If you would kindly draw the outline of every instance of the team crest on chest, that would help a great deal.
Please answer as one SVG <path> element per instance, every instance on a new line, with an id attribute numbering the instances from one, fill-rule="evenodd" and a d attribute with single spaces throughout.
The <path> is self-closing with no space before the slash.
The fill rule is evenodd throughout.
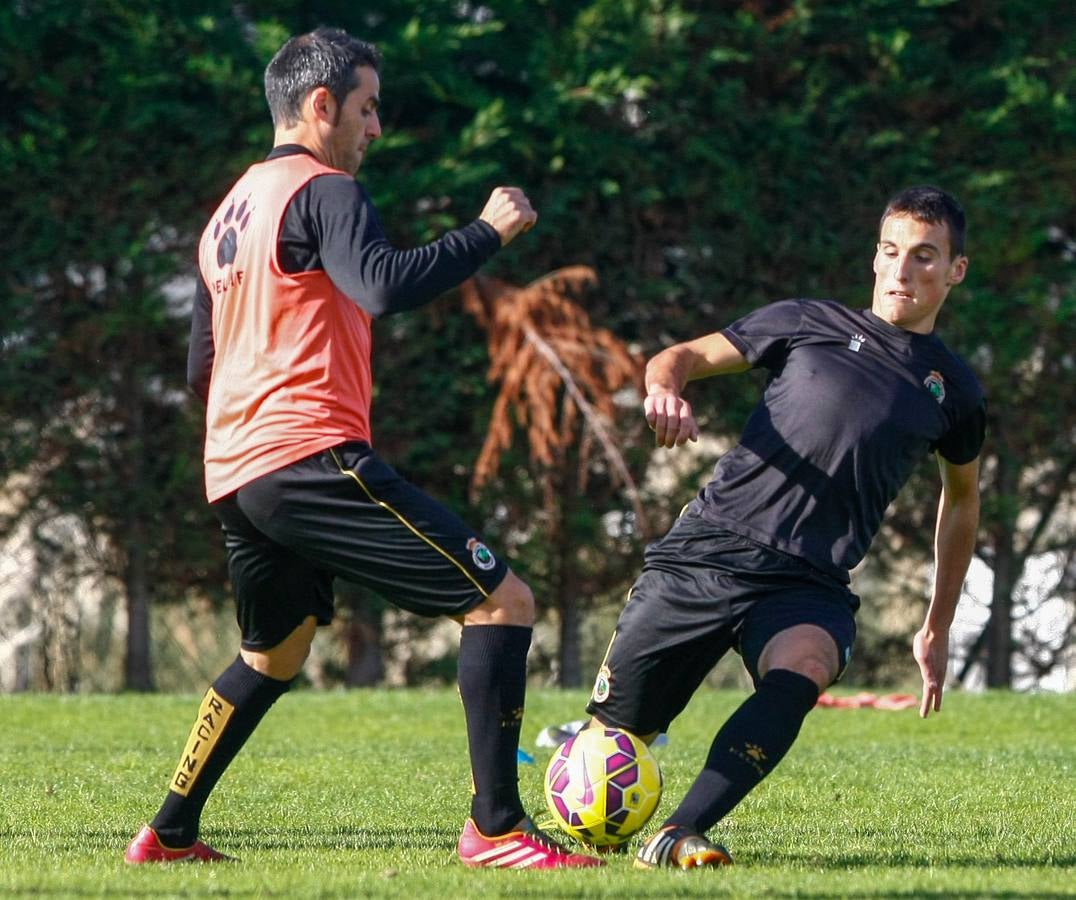
<path id="1" fill-rule="evenodd" d="M 940 372 L 933 370 L 929 374 L 924 380 L 923 384 L 934 398 L 939 404 L 943 402 L 946 396 L 946 392 L 944 380 Z"/>
<path id="2" fill-rule="evenodd" d="M 867 339 L 863 334 L 855 333 L 850 338 L 848 345 L 848 349 L 854 352 L 859 352 L 861 348 Z"/>

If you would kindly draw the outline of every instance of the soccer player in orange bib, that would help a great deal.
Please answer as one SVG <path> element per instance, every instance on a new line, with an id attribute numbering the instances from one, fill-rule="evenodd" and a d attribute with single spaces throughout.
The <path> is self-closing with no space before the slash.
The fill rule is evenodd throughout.
<path id="1" fill-rule="evenodd" d="M 193 313 L 187 380 L 206 404 L 205 474 L 208 500 L 222 523 L 241 636 L 240 654 L 207 691 L 161 808 L 126 849 L 127 863 L 228 860 L 198 838 L 203 807 L 215 784 L 274 702 L 286 692 L 307 658 L 316 627 L 331 622 L 334 576 L 370 587 L 400 607 L 424 616 L 450 616 L 462 624 L 458 678 L 467 726 L 474 794 L 456 852 L 467 866 L 550 868 L 600 866 L 594 857 L 568 852 L 539 831 L 522 807 L 517 784 L 517 748 L 524 705 L 526 660 L 534 617 L 533 593 L 474 531 L 377 457 L 370 433 L 372 319 L 419 307 L 471 276 L 486 260 L 536 222 L 536 213 L 520 188 L 498 186 L 475 221 L 417 249 L 397 250 L 386 239 L 376 210 L 355 176 L 371 143 L 379 137 L 380 56 L 376 48 L 335 28 L 290 38 L 267 66 L 264 83 L 275 130 L 273 150 L 239 179 L 213 214 L 201 238 L 198 259 L 201 277 Z"/>

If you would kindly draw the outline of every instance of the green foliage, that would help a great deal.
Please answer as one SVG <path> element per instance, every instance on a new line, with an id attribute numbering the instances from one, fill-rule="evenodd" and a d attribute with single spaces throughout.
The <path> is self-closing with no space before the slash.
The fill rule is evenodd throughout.
<path id="1" fill-rule="evenodd" d="M 0 468 L 42 473 L 40 505 L 76 513 L 126 551 L 145 544 L 157 599 L 179 595 L 187 582 L 220 583 L 220 556 L 198 490 L 199 411 L 183 398 L 184 306 L 197 231 L 225 188 L 271 141 L 260 81 L 264 64 L 286 36 L 325 23 L 341 25 L 382 47 L 383 134 L 361 172 L 395 241 L 409 246 L 473 219 L 495 184 L 524 185 L 540 213 L 539 224 L 488 267 L 517 284 L 572 262 L 594 266 L 602 284 L 589 301 L 592 319 L 647 352 L 723 325 L 749 309 L 784 296 L 833 296 L 857 307 L 868 304 L 876 220 L 887 195 L 911 182 L 938 182 L 961 197 L 969 214 L 970 273 L 941 316 L 940 332 L 984 377 L 991 403 L 984 529 L 988 561 L 1072 545 L 1071 526 L 1057 519 L 1058 498 L 1073 491 L 1074 207 L 1074 27 L 1068 4 L 1057 0 L 699 3 L 688 0 L 509 0 L 492 5 L 404 0 L 374 7 L 342 2 L 183 3 L 19 1 L 0 9 L 0 233 L 7 265 L 0 301 Z M 448 298 L 425 313 L 377 324 L 375 435 L 387 458 L 495 536 L 521 527 L 520 565 L 539 573 L 548 548 L 528 512 L 540 504 L 522 458 L 476 506 L 464 489 L 489 413 L 481 335 Z M 892 525 L 903 555 L 928 556 L 936 477 L 929 461 L 895 507 Z M 759 386 L 747 376 L 692 388 L 707 431 L 735 435 Z M 602 546 L 600 509 L 595 506 L 571 532 L 578 545 Z M 620 595 L 626 573 L 586 581 L 598 596 Z M 1018 529 L 1024 509 L 1053 524 L 1036 534 Z M 653 498 L 659 519 L 691 494 Z M 613 511 L 625 504 L 611 494 L 600 499 Z"/>
<path id="2" fill-rule="evenodd" d="M 947 695 L 944 713 L 921 722 L 913 711 L 818 710 L 809 715 L 797 744 L 775 772 L 716 831 L 738 863 L 723 872 L 637 872 L 626 857 L 613 857 L 601 872 L 471 872 L 456 861 L 453 847 L 468 808 L 469 780 L 462 710 L 453 689 L 414 691 L 292 692 L 278 703 L 225 776 L 203 818 L 203 838 L 243 860 L 234 866 L 124 867 L 120 860 L 126 842 L 157 808 L 197 707 L 197 696 L 60 698 L 0 696 L 0 717 L 8 725 L 0 761 L 0 891 L 10 895 L 86 896 L 371 897 L 669 897 L 757 896 L 778 897 L 1072 897 L 1071 871 L 1076 855 L 1070 728 L 1074 701 L 1065 696 Z M 716 725 L 743 700 L 736 692 L 703 692 L 670 729 L 670 743 L 657 751 L 667 785 L 657 816 L 667 813 L 691 781 Z M 585 699 L 581 692 L 531 691 L 522 742 L 529 750 L 540 727 L 578 716 Z M 527 809 L 542 817 L 541 778 L 549 751 L 538 751 L 537 764 L 520 767 L 521 788 Z"/>
<path id="3" fill-rule="evenodd" d="M 31 2 L 8 5 L 0 14 L 0 65 L 5 94 L 0 135 L 1 226 L 7 259 L 0 302 L 3 355 L 0 365 L 0 458 L 6 471 L 34 470 L 37 489 L 20 512 L 40 518 L 67 512 L 80 518 L 88 531 L 111 538 L 112 558 L 105 571 L 127 581 L 132 556 L 144 553 L 158 600 L 176 599 L 187 584 L 220 580 L 219 557 L 200 488 L 200 413 L 185 396 L 186 329 L 183 308 L 190 304 L 193 249 L 207 209 L 269 133 L 259 118 L 256 44 L 225 3 L 196 15 L 172 4 Z"/>

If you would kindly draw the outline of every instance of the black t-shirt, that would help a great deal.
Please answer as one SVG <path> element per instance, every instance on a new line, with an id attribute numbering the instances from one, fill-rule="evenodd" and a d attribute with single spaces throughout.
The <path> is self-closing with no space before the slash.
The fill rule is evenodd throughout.
<path id="1" fill-rule="evenodd" d="M 869 310 L 852 310 L 832 301 L 786 300 L 760 308 L 722 331 L 753 366 L 767 369 L 770 374 L 763 396 L 749 418 L 739 444 L 718 461 L 713 478 L 697 497 L 700 514 L 735 533 L 798 557 L 846 582 L 849 570 L 864 557 L 888 507 L 917 464 L 931 450 L 955 464 L 969 463 L 979 455 L 985 432 L 985 401 L 981 386 L 971 370 L 935 336 L 915 334 L 882 321 Z"/>
<path id="2" fill-rule="evenodd" d="M 324 270 L 336 287 L 374 318 L 419 307 L 465 281 L 500 248 L 500 237 L 493 227 L 480 218 L 421 247 L 399 251 L 387 241 L 377 211 L 363 187 L 352 177 L 342 173 L 316 176 L 297 192 L 285 211 L 278 240 L 278 256 L 283 272 L 292 273 Z M 188 363 L 188 384 L 203 400 L 207 397 L 215 351 L 212 334 L 212 300 L 206 285 L 199 277 L 194 301 Z M 266 159 L 310 151 L 298 144 L 274 147 Z"/>

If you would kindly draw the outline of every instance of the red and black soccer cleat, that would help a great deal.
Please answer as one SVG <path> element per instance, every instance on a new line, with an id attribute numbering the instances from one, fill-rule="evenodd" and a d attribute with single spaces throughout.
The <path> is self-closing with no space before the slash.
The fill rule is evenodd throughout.
<path id="1" fill-rule="evenodd" d="M 199 840 L 187 848 L 170 848 L 162 844 L 156 832 L 148 825 L 144 825 L 128 846 L 124 858 L 126 863 L 131 864 L 185 862 L 197 862 L 201 863 L 238 861 L 234 858 L 216 851 Z"/>

